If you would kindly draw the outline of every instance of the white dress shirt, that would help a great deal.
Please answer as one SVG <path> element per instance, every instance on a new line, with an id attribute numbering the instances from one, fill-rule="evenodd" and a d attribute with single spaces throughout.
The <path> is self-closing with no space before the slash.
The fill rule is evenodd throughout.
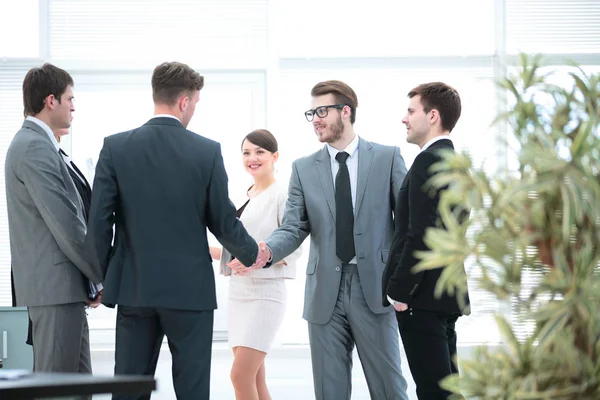
<path id="1" fill-rule="evenodd" d="M 172 118 L 177 120 L 181 122 L 180 119 L 173 115 L 169 114 L 158 114 L 156 115 L 155 115 L 151 118 L 159 118 L 163 117 Z"/>
<path id="2" fill-rule="evenodd" d="M 339 163 L 335 157 L 339 152 L 344 151 L 349 154 L 349 156 L 346 161 L 349 173 L 350 181 L 353 210 L 355 209 L 357 185 L 358 169 L 358 152 L 359 136 L 355 135 L 354 139 L 350 142 L 346 148 L 342 150 L 338 150 L 329 144 L 326 145 L 330 156 L 333 183 L 335 191 L 335 178 L 339 170 Z M 356 256 L 348 262 L 351 264 L 357 264 Z"/>

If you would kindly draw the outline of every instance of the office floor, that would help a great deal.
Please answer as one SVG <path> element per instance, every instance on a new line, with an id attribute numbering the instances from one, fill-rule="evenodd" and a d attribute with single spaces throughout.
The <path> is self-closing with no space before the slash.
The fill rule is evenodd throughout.
<path id="1" fill-rule="evenodd" d="M 300 346 L 285 346 L 274 349 L 269 355 L 266 362 L 267 374 L 267 380 L 273 400 L 314 400 L 309 348 L 305 345 Z M 214 342 L 213 347 L 213 355 L 211 377 L 211 400 L 233 400 L 235 397 L 229 377 L 229 373 L 233 358 L 226 344 L 222 342 Z M 152 395 L 152 400 L 175 400 L 172 384 L 171 371 L 171 358 L 167 347 L 163 346 L 157 369 L 156 376 L 158 389 Z M 366 400 L 370 398 L 360 362 L 355 351 L 353 374 L 353 400 Z M 94 375 L 112 375 L 114 354 L 110 351 L 96 351 L 92 353 Z M 414 384 L 411 379 L 404 354 L 402 354 L 404 376 L 409 383 L 409 394 L 411 400 L 416 399 Z M 109 395 L 94 396 L 94 400 L 104 400 L 111 399 Z"/>

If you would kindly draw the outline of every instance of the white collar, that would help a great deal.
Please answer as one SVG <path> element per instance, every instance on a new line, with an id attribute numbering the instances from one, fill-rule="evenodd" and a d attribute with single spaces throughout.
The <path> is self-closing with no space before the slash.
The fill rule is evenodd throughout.
<path id="1" fill-rule="evenodd" d="M 339 150 L 335 148 L 328 143 L 326 144 L 329 154 L 332 159 L 335 159 L 336 155 L 340 152 L 344 151 L 348 153 L 350 158 L 351 157 L 352 157 L 356 151 L 358 147 L 359 141 L 359 136 L 355 135 L 354 139 L 350 142 L 346 148 L 342 150 Z"/>
<path id="2" fill-rule="evenodd" d="M 431 139 L 425 144 L 421 150 L 421 152 L 424 151 L 434 143 L 441 140 L 448 140 L 452 141 L 449 135 L 439 135 L 441 136 L 437 136 Z"/>
<path id="3" fill-rule="evenodd" d="M 181 122 L 178 118 L 173 115 L 169 114 L 156 114 L 158 115 L 155 115 L 151 118 L 160 118 L 164 117 L 176 119 L 177 121 Z"/>
<path id="4" fill-rule="evenodd" d="M 46 123 L 39 119 L 35 117 L 31 116 L 26 116 L 26 120 L 30 121 L 36 124 L 42 128 L 46 133 L 50 139 L 54 146 L 57 152 L 59 151 L 60 147 L 60 146 L 52 131 L 48 125 Z"/>

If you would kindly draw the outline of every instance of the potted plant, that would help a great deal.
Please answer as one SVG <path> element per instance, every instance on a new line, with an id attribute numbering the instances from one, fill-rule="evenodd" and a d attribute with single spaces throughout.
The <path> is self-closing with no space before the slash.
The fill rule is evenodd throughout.
<path id="1" fill-rule="evenodd" d="M 444 189 L 439 208 L 443 228 L 430 229 L 425 236 L 430 250 L 419 254 L 421 261 L 415 268 L 419 270 L 445 267 L 436 290 L 453 293 L 466 290 L 467 277 L 462 268 L 463 263 L 472 271 L 478 270 L 478 284 L 502 301 L 512 303 L 513 320 L 530 320 L 534 329 L 524 337 L 518 338 L 509 318 L 502 314 L 495 317 L 504 340 L 503 345 L 495 347 L 480 346 L 471 358 L 458 360 L 461 374 L 448 377 L 441 383 L 459 398 L 494 399 L 600 399 L 600 105 L 600 75 L 587 75 L 575 67 L 568 75 L 571 85 L 562 87 L 552 83 L 553 74 L 542 74 L 541 58 L 522 55 L 518 73 L 500 82 L 511 98 L 509 110 L 498 117 L 497 122 L 505 123 L 509 133 L 508 149 L 515 157 L 516 168 L 491 174 L 480 168 L 475 168 L 467 154 L 448 154 L 434 167 L 438 172 L 430 183 L 433 189 Z M 528 294 L 524 277 L 540 277 Z M 456 216 L 464 209 L 471 210 L 470 218 L 463 222 Z"/>

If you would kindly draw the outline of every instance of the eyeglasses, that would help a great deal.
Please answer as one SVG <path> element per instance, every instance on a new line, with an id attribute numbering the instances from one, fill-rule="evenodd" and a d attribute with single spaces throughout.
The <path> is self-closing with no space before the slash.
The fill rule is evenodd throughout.
<path id="1" fill-rule="evenodd" d="M 321 106 L 314 109 L 309 110 L 305 112 L 305 116 L 308 122 L 312 122 L 314 118 L 315 114 L 320 118 L 325 118 L 328 114 L 328 108 L 342 109 L 347 105 L 343 104 L 335 104 L 337 105 L 333 105 Z"/>

